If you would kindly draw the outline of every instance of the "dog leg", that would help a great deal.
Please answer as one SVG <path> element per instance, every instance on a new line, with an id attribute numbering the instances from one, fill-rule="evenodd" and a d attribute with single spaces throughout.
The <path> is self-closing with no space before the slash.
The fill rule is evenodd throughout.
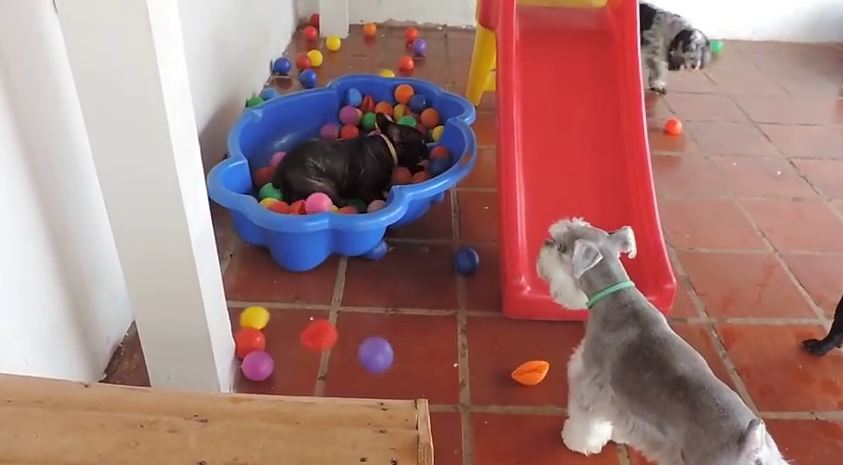
<path id="1" fill-rule="evenodd" d="M 568 366 L 569 393 L 568 408 L 569 417 L 565 422 L 561 435 L 562 440 L 568 449 L 585 455 L 598 454 L 612 437 L 613 429 L 611 423 L 596 416 L 592 408 L 589 398 L 585 395 L 590 387 L 584 368 L 582 358 L 582 345 L 576 349 L 572 356 Z"/>
<path id="2" fill-rule="evenodd" d="M 660 54 L 661 50 L 661 47 L 654 47 L 654 49 L 648 49 L 646 53 L 645 62 L 648 72 L 648 77 L 649 89 L 662 95 L 666 93 L 666 80 L 668 71 L 667 64 Z"/>
<path id="3" fill-rule="evenodd" d="M 822 340 L 810 339 L 801 342 L 806 351 L 814 355 L 822 356 L 834 348 L 838 348 L 843 347 L 843 298 L 842 296 L 836 308 L 833 323 L 827 335 Z"/>

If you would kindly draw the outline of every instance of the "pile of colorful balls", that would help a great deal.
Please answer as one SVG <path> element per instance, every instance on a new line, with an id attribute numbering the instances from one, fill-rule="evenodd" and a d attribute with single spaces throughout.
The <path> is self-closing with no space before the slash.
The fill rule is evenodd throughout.
<path id="1" fill-rule="evenodd" d="M 424 95 L 416 93 L 410 84 L 399 84 L 393 91 L 394 101 L 377 101 L 370 95 L 364 95 L 356 88 L 347 89 L 336 123 L 327 123 L 320 128 L 319 137 L 327 140 L 350 139 L 376 132 L 375 113 L 382 113 L 399 124 L 410 126 L 420 131 L 430 143 L 429 158 L 413 172 L 405 167 L 398 167 L 393 171 L 391 186 L 424 182 L 448 170 L 455 161 L 449 150 L 439 143 L 444 132 L 441 116 Z M 299 200 L 289 204 L 284 201 L 283 194 L 271 182 L 277 166 L 285 156 L 285 152 L 276 152 L 271 156 L 269 165 L 258 169 L 253 174 L 253 182 L 261 205 L 274 213 L 298 215 L 332 212 L 343 214 L 371 213 L 383 208 L 387 204 L 382 200 L 376 200 L 368 204 L 358 199 L 346 199 L 346 207 L 336 208 L 327 195 L 319 192 L 312 194 L 305 200 Z"/>

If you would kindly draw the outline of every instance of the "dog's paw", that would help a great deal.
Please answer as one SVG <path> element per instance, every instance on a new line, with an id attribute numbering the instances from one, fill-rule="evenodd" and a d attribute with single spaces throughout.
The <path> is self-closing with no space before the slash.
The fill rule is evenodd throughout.
<path id="1" fill-rule="evenodd" d="M 575 421 L 577 420 L 567 419 L 561 432 L 561 437 L 563 442 L 568 449 L 586 455 L 590 455 L 599 453 L 611 438 L 613 429 L 611 423 L 603 421 L 596 422 L 584 421 Z"/>
<path id="2" fill-rule="evenodd" d="M 805 350 L 813 355 L 819 356 L 823 356 L 828 352 L 835 347 L 834 343 L 829 341 L 813 339 L 803 340 L 802 343 L 803 347 Z"/>
<path id="3" fill-rule="evenodd" d="M 666 93 L 666 83 L 663 81 L 654 81 L 650 83 L 649 91 L 650 90 L 661 95 L 665 95 Z"/>

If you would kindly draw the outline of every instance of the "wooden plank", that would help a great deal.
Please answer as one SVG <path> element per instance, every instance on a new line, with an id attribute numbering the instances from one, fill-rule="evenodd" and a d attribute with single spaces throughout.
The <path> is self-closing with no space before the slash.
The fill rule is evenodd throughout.
<path id="1" fill-rule="evenodd" d="M 97 384 L 88 384 L 0 375 L 0 464 L 57 465 L 136 465 L 147 464 L 200 465 L 229 464 L 270 465 L 336 465 L 340 464 L 393 465 L 429 465 L 434 462 L 427 401 L 340 399 L 171 392 Z"/>

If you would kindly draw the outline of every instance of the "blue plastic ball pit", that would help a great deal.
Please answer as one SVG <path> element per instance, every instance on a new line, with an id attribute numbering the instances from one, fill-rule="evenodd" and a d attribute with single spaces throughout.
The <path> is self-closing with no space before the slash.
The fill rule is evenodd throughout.
<path id="1" fill-rule="evenodd" d="M 237 234 L 246 243 L 267 247 L 276 263 L 290 271 L 306 271 L 317 267 L 333 254 L 348 256 L 363 256 L 380 246 L 387 229 L 408 224 L 423 216 L 433 204 L 441 201 L 447 191 L 470 173 L 476 162 L 476 139 L 470 127 L 476 116 L 474 107 L 466 100 L 425 81 L 406 78 L 385 78 L 369 75 L 352 75 L 336 79 L 325 87 L 281 96 L 256 107 L 246 109 L 228 136 L 229 156 L 212 169 L 208 176 L 208 188 L 211 199 L 229 211 Z M 251 172 L 268 165 L 272 154 L 279 151 L 288 152 L 318 134 L 324 124 L 338 122 L 338 113 L 348 89 L 355 88 L 379 101 L 392 101 L 393 88 L 402 83 L 410 84 L 438 110 L 444 122 L 445 130 L 439 143 L 446 146 L 453 155 L 453 164 L 441 174 L 423 183 L 391 187 L 386 207 L 374 213 L 351 215 L 328 213 L 301 216 L 276 214 L 260 206 L 256 201 Z"/>

